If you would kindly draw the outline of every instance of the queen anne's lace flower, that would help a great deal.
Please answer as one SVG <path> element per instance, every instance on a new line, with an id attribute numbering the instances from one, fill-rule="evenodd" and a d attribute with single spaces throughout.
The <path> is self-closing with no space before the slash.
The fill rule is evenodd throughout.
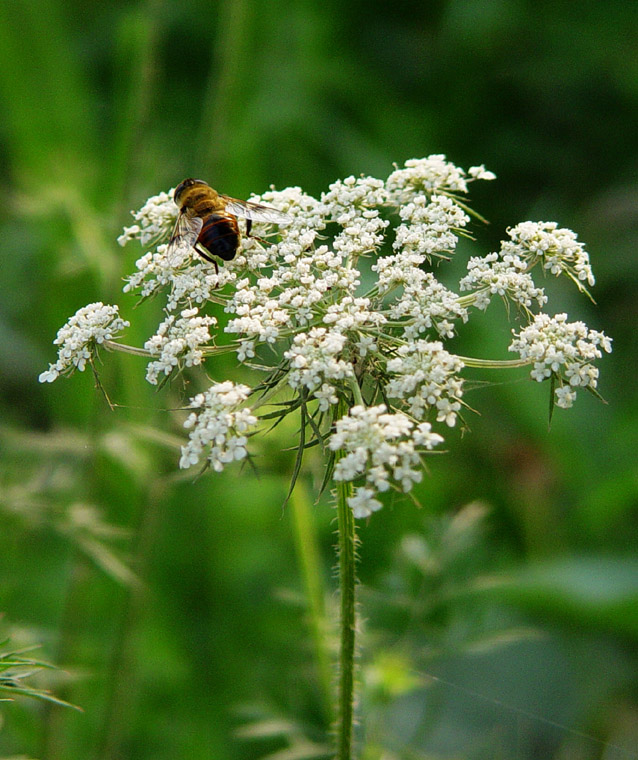
<path id="1" fill-rule="evenodd" d="M 388 318 L 402 322 L 405 340 L 411 340 L 433 328 L 442 338 L 452 338 L 455 333 L 454 324 L 456 320 L 467 321 L 468 317 L 467 309 L 459 303 L 459 297 L 436 280 L 433 274 L 414 267 L 402 275 L 402 267 L 385 260 L 401 258 L 397 256 L 380 259 L 378 264 L 379 280 L 385 283 L 394 281 L 394 285 L 384 284 L 383 291 L 400 283 L 404 285 L 403 293 L 390 304 Z"/>
<path id="2" fill-rule="evenodd" d="M 174 187 L 167 192 L 163 192 L 150 198 L 138 212 L 131 212 L 134 218 L 139 223 L 124 229 L 123 233 L 118 239 L 118 243 L 123 246 L 133 239 L 137 239 L 145 246 L 168 236 L 174 226 L 178 214 L 178 210 L 173 200 Z"/>
<path id="3" fill-rule="evenodd" d="M 191 435 L 182 452 L 181 467 L 189 467 L 206 458 L 215 470 L 247 455 L 247 437 L 259 420 L 245 405 L 251 393 L 263 392 L 259 404 L 276 403 L 263 417 L 272 420 L 303 407 L 308 436 L 301 435 L 304 449 L 327 440 L 336 455 L 335 478 L 356 482 L 350 505 L 357 516 L 367 516 L 381 507 L 380 494 L 392 487 L 406 493 L 421 478 L 420 455 L 442 441 L 429 423 L 455 424 L 464 401 L 461 373 L 465 366 L 490 366 L 490 360 L 457 357 L 443 346 L 468 320 L 471 306 L 485 309 L 495 294 L 519 306 L 519 315 L 530 324 L 515 335 L 510 349 L 521 354 L 515 365 L 532 364 L 534 380 L 553 377 L 557 406 L 570 407 L 578 387 L 596 388 L 597 371 L 592 362 L 611 347 L 608 338 L 564 317 L 533 316 L 548 300 L 531 278 L 534 266 L 573 278 L 582 290 L 594 283 L 587 255 L 573 233 L 548 222 L 526 222 L 510 229 L 498 253 L 470 258 L 467 274 L 455 288 L 431 269 L 454 255 L 461 235 L 466 237 L 471 215 L 461 198 L 472 181 L 495 179 L 483 165 L 464 171 L 439 154 L 407 161 L 385 180 L 355 175 L 334 183 L 317 199 L 295 187 L 252 195 L 249 201 L 270 205 L 287 215 L 279 226 L 255 220 L 249 237 L 244 220 L 239 221 L 240 243 L 233 259 L 215 266 L 188 249 L 170 253 L 167 243 L 178 213 L 172 190 L 149 199 L 119 239 L 122 245 L 133 239 L 148 247 L 123 289 L 147 297 L 166 293 L 164 321 L 143 348 L 120 347 L 149 357 L 147 379 L 155 385 L 174 371 L 203 364 L 205 357 L 232 350 L 246 371 L 263 372 L 254 388 L 219 382 L 190 402 L 193 410 L 186 423 Z M 58 333 L 59 360 L 39 377 L 44 382 L 87 365 L 101 341 L 113 339 L 126 324 L 114 308 L 95 303 L 81 311 Z M 210 303 L 218 307 L 215 319 L 205 312 Z M 341 420 L 337 410 L 355 404 Z M 382 399 L 389 406 L 370 406 Z"/>
<path id="4" fill-rule="evenodd" d="M 58 360 L 39 376 L 39 382 L 52 382 L 61 375 L 71 373 L 76 369 L 83 371 L 95 352 L 95 348 L 106 340 L 112 340 L 124 329 L 129 326 L 129 322 L 120 318 L 117 306 L 95 302 L 79 309 L 58 332 L 54 344 L 59 345 Z"/>
<path id="5" fill-rule="evenodd" d="M 338 222 L 342 226 L 355 217 L 363 211 L 373 209 L 386 203 L 388 199 L 388 195 L 385 184 L 382 180 L 364 176 L 357 178 L 350 176 L 342 181 L 340 180 L 330 185 L 328 192 L 322 195 L 322 202 L 334 221 Z"/>
<path id="6" fill-rule="evenodd" d="M 138 271 L 126 278 L 125 292 L 139 291 L 141 296 L 145 298 L 160 292 L 164 289 L 168 289 L 167 311 L 172 311 L 191 303 L 201 304 L 212 299 L 216 291 L 235 281 L 236 273 L 229 267 L 215 269 L 214 265 L 206 262 L 195 254 L 180 252 L 167 256 L 168 244 L 163 244 L 158 246 L 154 253 L 149 252 L 136 261 L 136 267 Z"/>
<path id="7" fill-rule="evenodd" d="M 348 414 L 337 421 L 335 431 L 330 439 L 329 445 L 332 450 L 346 452 L 336 463 L 333 477 L 338 481 L 353 481 L 363 477 L 366 485 L 357 487 L 349 502 L 356 517 L 365 517 L 380 508 L 380 502 L 374 497 L 377 493 L 386 491 L 393 485 L 404 492 L 410 491 L 414 483 L 421 482 L 421 475 L 419 450 L 430 450 L 444 440 L 441 436 L 432 432 L 429 423 L 416 424 L 405 415 L 400 413 L 392 414 L 387 412 L 385 404 L 373 407 L 354 406 Z"/>
<path id="8" fill-rule="evenodd" d="M 463 386 L 459 374 L 465 365 L 458 357 L 446 352 L 441 342 L 429 342 L 423 339 L 415 342 L 400 346 L 397 352 L 397 357 L 387 362 L 387 369 L 391 376 L 387 386 L 387 393 L 390 398 L 406 399 L 410 414 L 417 419 L 425 417 L 430 409 L 436 409 L 436 420 L 444 422 L 451 427 L 455 425 L 458 412 L 460 411 Z"/>
<path id="9" fill-rule="evenodd" d="M 325 219 L 327 212 L 325 205 L 313 197 L 305 193 L 298 187 L 290 187 L 280 191 L 272 189 L 260 195 L 251 196 L 251 201 L 270 205 L 285 213 L 292 220 L 285 227 L 287 233 L 314 230 L 322 230 L 325 226 Z"/>
<path id="10" fill-rule="evenodd" d="M 400 204 L 411 196 L 425 194 L 430 196 L 436 193 L 456 194 L 467 192 L 467 183 L 466 174 L 462 169 L 447 161 L 443 154 L 435 154 L 423 159 L 411 159 L 405 162 L 404 168 L 398 169 L 389 176 L 386 182 L 386 189 L 391 200 Z M 495 175 L 491 172 L 485 170 L 484 166 L 470 167 L 468 173 L 472 179 L 483 179 L 488 180 L 495 179 Z"/>
<path id="11" fill-rule="evenodd" d="M 473 166 L 468 169 L 468 175 L 473 179 L 488 180 L 492 180 L 496 179 L 496 175 L 491 171 L 487 170 L 483 164 L 478 166 Z"/>
<path id="12" fill-rule="evenodd" d="M 375 250 L 383 242 L 383 232 L 390 222 L 381 218 L 378 207 L 386 203 L 388 197 L 383 181 L 369 177 L 355 178 L 351 176 L 330 186 L 329 191 L 322 196 L 322 202 L 328 215 L 342 227 L 342 231 L 335 236 L 333 243 L 334 250 L 346 257 L 359 256 Z"/>
<path id="13" fill-rule="evenodd" d="M 340 333 L 330 332 L 324 328 L 313 328 L 309 333 L 301 333 L 296 336 L 291 347 L 284 355 L 290 366 L 288 382 L 293 389 L 314 392 L 320 403 L 320 408 L 326 410 L 329 403 L 336 403 L 337 398 L 333 391 L 327 391 L 335 381 L 341 381 L 354 375 L 353 365 L 339 357 L 347 342 L 347 337 Z M 316 394 L 317 388 L 321 388 L 321 392 Z"/>
<path id="14" fill-rule="evenodd" d="M 200 365 L 204 357 L 202 349 L 211 339 L 209 327 L 216 324 L 217 320 L 211 316 L 199 316 L 197 308 L 182 310 L 180 318 L 170 315 L 160 325 L 156 334 L 145 343 L 145 347 L 153 357 L 158 355 L 158 359 L 148 364 L 146 378 L 149 383 L 157 385 L 160 375 L 168 376 L 177 367 L 190 367 Z"/>
<path id="15" fill-rule="evenodd" d="M 208 461 L 216 471 L 222 471 L 228 463 L 242 459 L 247 456 L 246 444 L 248 435 L 258 422 L 257 417 L 247 408 L 239 408 L 250 395 L 251 389 L 247 386 L 226 381 L 212 386 L 205 392 L 197 395 L 190 401 L 190 407 L 199 410 L 190 414 L 183 426 L 190 430 L 188 443 L 183 446 L 180 467 L 188 468 L 196 464 L 205 452 Z"/>
<path id="16" fill-rule="evenodd" d="M 557 276 L 565 272 L 578 286 L 583 291 L 586 284 L 593 287 L 595 280 L 587 253 L 574 232 L 565 228 L 559 228 L 556 222 L 531 222 L 527 221 L 507 231 L 512 241 L 502 243 L 502 252 L 517 255 L 531 265 L 540 260 L 544 269 Z"/>
<path id="17" fill-rule="evenodd" d="M 323 319 L 324 324 L 332 326 L 333 331 L 341 333 L 369 326 L 379 327 L 387 320 L 383 315 L 371 309 L 371 300 L 367 298 L 355 298 L 348 295 L 339 302 L 329 306 Z"/>
<path id="18" fill-rule="evenodd" d="M 485 310 L 489 305 L 492 295 L 498 295 L 503 298 L 507 298 L 516 304 L 527 309 L 531 308 L 534 300 L 541 307 L 547 302 L 547 298 L 542 288 L 537 288 L 528 270 L 528 264 L 516 254 L 506 253 L 500 256 L 496 253 L 491 253 L 484 257 L 471 257 L 468 263 L 468 273 L 460 282 L 460 290 L 464 291 L 471 290 L 475 291 L 473 303 L 478 309 Z"/>
<path id="19" fill-rule="evenodd" d="M 433 257 L 449 258 L 456 248 L 458 237 L 454 232 L 463 229 L 471 219 L 451 198 L 443 195 L 434 195 L 430 198 L 422 193 L 400 208 L 399 213 L 404 223 L 397 227 L 393 248 L 407 255 L 415 254 L 422 258 L 420 263 Z"/>
<path id="20" fill-rule="evenodd" d="M 611 340 L 601 332 L 591 330 L 581 321 L 569 323 L 567 315 L 563 313 L 552 317 L 546 314 L 538 314 L 532 323 L 517 334 L 513 331 L 514 339 L 509 347 L 510 351 L 517 352 L 522 358 L 533 362 L 532 378 L 540 382 L 553 375 L 558 378 L 560 385 L 556 391 L 556 405 L 565 408 L 570 408 L 576 396 L 576 387 L 589 387 L 593 389 L 597 388 L 598 369 L 590 363 L 602 356 L 602 351 L 611 352 Z"/>
<path id="21" fill-rule="evenodd" d="M 289 315 L 287 310 L 281 307 L 277 299 L 269 297 L 268 292 L 252 287 L 248 278 L 237 282 L 235 294 L 231 303 L 226 307 L 227 311 L 231 309 L 238 316 L 228 321 L 225 332 L 241 334 L 243 340 L 248 339 L 256 339 L 261 342 L 274 343 L 279 338 L 281 330 L 289 324 Z"/>

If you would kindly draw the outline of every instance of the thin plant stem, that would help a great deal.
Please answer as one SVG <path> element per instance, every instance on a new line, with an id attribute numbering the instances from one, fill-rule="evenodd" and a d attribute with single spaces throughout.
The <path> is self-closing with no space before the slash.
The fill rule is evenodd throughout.
<path id="1" fill-rule="evenodd" d="M 467 367 L 490 369 L 508 369 L 528 366 L 535 361 L 532 359 L 522 359 L 524 358 L 509 360 L 494 360 L 460 356 L 458 357 Z"/>
<path id="2" fill-rule="evenodd" d="M 324 601 L 325 597 L 325 589 L 323 580 L 315 526 L 312 513 L 312 505 L 307 486 L 300 477 L 289 499 L 294 525 L 294 534 L 297 554 L 302 573 L 303 582 L 308 606 L 309 622 L 313 643 L 315 660 L 323 707 L 328 722 L 332 722 L 334 715 L 332 695 L 332 668 Z"/>
<path id="3" fill-rule="evenodd" d="M 355 694 L 354 689 L 356 614 L 355 592 L 356 578 L 355 570 L 356 540 L 354 517 L 352 510 L 346 501 L 351 494 L 352 488 L 350 483 L 340 482 L 337 489 L 339 565 L 340 607 L 340 643 L 337 733 L 337 760 L 351 760 L 352 752 Z"/>
<path id="4" fill-rule="evenodd" d="M 338 481 L 337 486 L 338 561 L 340 600 L 340 639 L 336 738 L 337 760 L 352 760 L 355 695 L 356 597 L 356 574 L 355 570 L 356 556 L 356 532 L 353 512 L 348 503 L 348 499 L 352 494 L 352 486 L 350 482 Z M 337 411 L 339 419 L 346 413 L 345 403 L 341 402 Z"/>

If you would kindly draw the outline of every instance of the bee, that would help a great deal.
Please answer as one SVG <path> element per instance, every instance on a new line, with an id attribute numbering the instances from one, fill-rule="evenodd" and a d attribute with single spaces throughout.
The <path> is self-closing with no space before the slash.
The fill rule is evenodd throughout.
<path id="1" fill-rule="evenodd" d="M 193 248 L 203 258 L 217 266 L 216 257 L 225 261 L 230 261 L 235 257 L 241 240 L 241 234 L 237 217 L 246 218 L 246 235 L 249 236 L 253 221 L 285 223 L 290 221 L 290 217 L 274 208 L 233 198 L 220 194 L 202 180 L 189 178 L 181 182 L 174 191 L 174 202 L 179 207 L 179 212 L 167 252 L 169 260 L 178 252 L 186 254 Z"/>

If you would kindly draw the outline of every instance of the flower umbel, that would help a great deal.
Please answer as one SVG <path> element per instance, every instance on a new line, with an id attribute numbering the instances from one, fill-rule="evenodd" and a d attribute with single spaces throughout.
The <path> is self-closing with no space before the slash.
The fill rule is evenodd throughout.
<path id="1" fill-rule="evenodd" d="M 119 317 L 118 307 L 97 302 L 79 309 L 58 332 L 53 344 L 61 346 L 58 350 L 58 360 L 39 376 L 39 382 L 52 382 L 61 375 L 68 375 L 77 369 L 81 371 L 85 369 L 87 361 L 91 361 L 98 346 L 113 339 L 130 324 Z"/>
<path id="2" fill-rule="evenodd" d="M 122 234 L 118 239 L 118 243 L 122 246 L 126 245 L 130 240 L 136 239 L 140 241 L 143 246 L 156 242 L 168 236 L 174 225 L 177 215 L 177 209 L 173 201 L 174 187 L 167 192 L 163 192 L 156 196 L 151 197 L 140 210 L 131 213 L 138 224 L 125 228 Z"/>
<path id="3" fill-rule="evenodd" d="M 524 222 L 510 228 L 498 251 L 468 256 L 467 272 L 455 286 L 439 278 L 447 260 L 460 254 L 459 239 L 470 237 L 471 210 L 461 201 L 471 182 L 495 178 L 483 165 L 461 170 L 442 155 L 408 160 L 385 179 L 354 175 L 335 182 L 317 199 L 298 188 L 272 189 L 249 200 L 280 210 L 287 220 L 278 227 L 260 220 L 252 226 L 253 237 L 243 233 L 235 258 L 216 267 L 189 250 L 167 259 L 167 240 L 178 216 L 172 189 L 149 199 L 119 239 L 121 245 L 137 239 L 145 249 L 124 289 L 145 298 L 165 294 L 165 319 L 141 349 L 120 344 L 116 336 L 128 324 L 118 316 L 116 307 L 93 304 L 80 310 L 58 334 L 59 360 L 39 377 L 43 382 L 85 367 L 100 344 L 147 356 L 147 380 L 154 386 L 180 372 L 194 372 L 217 353 L 234 351 L 242 371 L 258 377 L 251 385 L 215 382 L 192 399 L 186 425 L 190 437 L 182 449 L 181 468 L 207 462 L 215 471 L 247 456 L 248 435 L 292 412 L 300 416 L 299 459 L 315 443 L 327 451 L 329 472 L 341 483 L 353 484 L 348 501 L 357 518 L 379 510 L 386 490 L 408 492 L 422 477 L 422 456 L 444 441 L 440 431 L 457 424 L 464 402 L 464 367 L 498 368 L 530 365 L 533 380 L 551 379 L 557 407 L 571 407 L 578 387 L 596 389 L 599 374 L 594 362 L 611 349 L 611 340 L 562 314 L 552 317 L 542 312 L 548 296 L 534 281 L 535 270 L 568 277 L 583 291 L 595 284 L 588 256 L 575 234 L 551 222 Z M 480 316 L 495 295 L 516 306 L 512 313 L 520 321 L 509 349 L 520 357 L 508 362 L 456 356 L 448 344 L 469 320 Z"/>
<path id="4" fill-rule="evenodd" d="M 398 356 L 387 363 L 387 370 L 392 375 L 387 387 L 388 397 L 406 399 L 410 413 L 415 419 L 424 419 L 429 409 L 436 409 L 436 421 L 444 422 L 451 427 L 455 425 L 458 413 L 461 407 L 462 385 L 460 373 L 464 366 L 463 362 L 458 357 L 446 352 L 441 342 L 433 341 L 419 340 L 400 346 L 397 352 Z"/>
<path id="5" fill-rule="evenodd" d="M 601 332 L 589 330 L 583 322 L 568 323 L 566 314 L 562 313 L 552 317 L 546 314 L 538 314 L 532 323 L 526 327 L 518 334 L 513 331 L 514 339 L 509 347 L 510 351 L 517 352 L 522 358 L 533 362 L 532 378 L 541 383 L 553 375 L 558 379 L 559 385 L 555 390 L 557 407 L 570 408 L 576 397 L 577 387 L 596 389 L 599 371 L 591 362 L 602 357 L 602 352 L 611 353 L 611 340 Z"/>
<path id="6" fill-rule="evenodd" d="M 157 384 L 159 376 L 163 374 L 166 378 L 177 366 L 189 367 L 196 366 L 202 363 L 204 356 L 202 347 L 211 341 L 209 327 L 216 325 L 217 321 L 215 317 L 209 316 L 198 316 L 198 308 L 183 310 L 179 318 L 169 315 L 159 327 L 157 333 L 145 343 L 145 349 L 153 356 L 158 356 L 158 359 L 149 363 L 146 376 L 147 381 L 152 384 Z"/>
<path id="7" fill-rule="evenodd" d="M 198 463 L 204 453 L 215 471 L 222 471 L 228 463 L 247 457 L 247 435 L 258 421 L 249 408 L 239 408 L 249 396 L 251 389 L 247 386 L 226 381 L 212 386 L 205 392 L 197 395 L 190 401 L 190 407 L 199 410 L 190 414 L 183 425 L 190 431 L 189 440 L 182 448 L 180 467 L 187 468 Z"/>
<path id="8" fill-rule="evenodd" d="M 548 301 L 543 289 L 536 287 L 532 278 L 528 271 L 528 264 L 514 253 L 507 253 L 503 255 L 492 253 L 485 257 L 472 257 L 468 263 L 468 273 L 460 282 L 460 290 L 465 291 L 473 291 L 473 304 L 476 308 L 484 310 L 489 306 L 492 295 L 498 295 L 505 299 L 509 299 L 513 304 L 528 310 L 533 306 L 534 300 L 540 308 Z"/>
<path id="9" fill-rule="evenodd" d="M 334 474 L 335 480 L 353 481 L 360 478 L 364 479 L 365 485 L 357 487 L 349 502 L 355 517 L 366 517 L 381 508 L 382 504 L 375 496 L 386 491 L 393 485 L 400 491 L 409 492 L 414 484 L 423 479 L 419 452 L 431 449 L 443 441 L 442 436 L 432 432 L 430 424 L 426 422 L 416 424 L 403 413 L 388 413 L 384 404 L 374 407 L 354 406 L 348 415 L 338 420 L 329 444 L 331 451 L 342 450 L 347 453 L 336 464 Z"/>
<path id="10" fill-rule="evenodd" d="M 596 283 L 584 245 L 578 241 L 575 233 L 569 229 L 561 228 L 554 222 L 525 222 L 507 231 L 512 241 L 502 243 L 502 252 L 518 255 L 532 267 L 539 260 L 544 269 L 557 276 L 563 273 L 567 274 L 577 285 L 579 289 L 586 292 L 585 283 L 591 287 Z"/>

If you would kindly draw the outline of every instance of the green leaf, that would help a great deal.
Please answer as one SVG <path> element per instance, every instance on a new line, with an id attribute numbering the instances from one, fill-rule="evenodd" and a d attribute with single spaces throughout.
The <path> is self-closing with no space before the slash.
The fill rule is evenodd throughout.
<path id="1" fill-rule="evenodd" d="M 0 701 L 13 701 L 14 696 L 23 696 L 72 708 L 81 711 L 79 707 L 58 698 L 47 690 L 24 684 L 25 680 L 30 678 L 41 669 L 56 669 L 53 665 L 46 662 L 22 656 L 26 652 L 30 651 L 36 647 L 29 648 L 4 652 L 0 652 L 0 670 L 3 674 L 0 678 L 0 694 L 8 696 L 4 699 L 0 699 Z M 1 647 L 6 646 L 10 640 L 6 639 L 0 643 Z"/>
<path id="2" fill-rule="evenodd" d="M 638 639 L 638 561 L 633 558 L 617 557 L 583 557 L 562 560 L 535 565 L 512 576 L 480 582 L 481 591 L 499 597 L 505 601 L 547 618 L 572 625 L 576 623 L 584 627 L 605 631 Z"/>
<path id="3" fill-rule="evenodd" d="M 293 491 L 302 466 L 304 449 L 305 447 L 305 432 L 307 413 L 305 402 L 301 406 L 301 418 L 299 438 L 299 443 L 293 471 L 288 492 L 283 504 L 284 509 Z"/>

